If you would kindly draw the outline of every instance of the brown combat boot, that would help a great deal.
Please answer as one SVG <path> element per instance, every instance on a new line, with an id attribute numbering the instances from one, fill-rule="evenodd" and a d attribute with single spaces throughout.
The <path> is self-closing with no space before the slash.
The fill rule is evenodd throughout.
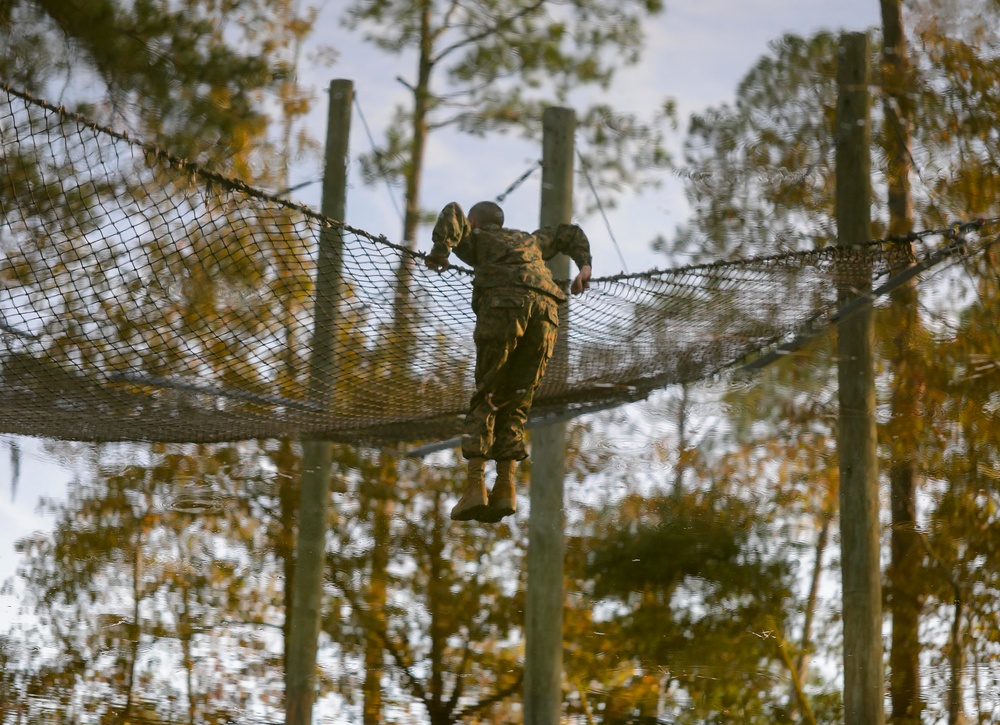
<path id="1" fill-rule="evenodd" d="M 479 516 L 478 520 L 487 523 L 496 523 L 506 516 L 513 515 L 516 511 L 516 496 L 514 475 L 516 464 L 515 460 L 502 460 L 496 462 L 497 477 L 493 488 L 489 495 L 488 510 Z"/>
<path id="2" fill-rule="evenodd" d="M 468 463 L 467 483 L 465 490 L 457 503 L 453 508 L 450 514 L 451 520 L 464 521 L 476 519 L 488 510 L 488 496 L 484 478 L 485 458 L 469 458 Z"/>

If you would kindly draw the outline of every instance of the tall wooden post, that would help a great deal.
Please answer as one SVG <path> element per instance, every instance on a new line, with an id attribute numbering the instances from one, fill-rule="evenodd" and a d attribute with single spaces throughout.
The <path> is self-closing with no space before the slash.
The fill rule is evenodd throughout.
<path id="1" fill-rule="evenodd" d="M 839 324 L 837 339 L 839 397 L 839 438 L 840 501 L 845 725 L 879 725 L 884 722 L 883 701 L 884 692 L 881 631 L 880 529 L 876 443 L 874 367 L 874 330 L 871 308 L 869 304 Z M 838 73 L 839 90 L 836 133 L 836 214 L 839 245 L 844 246 L 865 242 L 871 237 L 870 203 L 871 197 L 870 167 L 869 54 L 868 36 L 860 32 L 842 35 Z M 840 295 L 842 300 L 871 290 L 871 271 L 851 269 L 842 275 Z"/>
<path id="2" fill-rule="evenodd" d="M 562 630 L 564 594 L 563 569 L 565 547 L 563 498 L 564 494 L 566 422 L 536 428 L 532 433 L 529 538 L 527 558 L 527 588 L 525 622 L 526 651 L 523 706 L 525 725 L 558 725 L 560 718 L 562 695 Z M 575 114 L 571 109 L 553 107 L 545 110 L 543 117 L 543 167 L 540 226 L 553 226 L 571 221 L 572 208 Z M 565 360 L 568 319 L 562 319 L 559 341 L 550 368 L 552 373 L 565 368 L 558 364 L 560 356 Z M 569 259 L 564 255 L 559 255 L 548 263 L 556 280 L 569 277 Z"/>
<path id="3" fill-rule="evenodd" d="M 290 626 L 286 676 L 286 725 L 310 725 L 317 687 L 316 663 L 322 601 L 330 469 L 332 462 L 331 444 L 325 441 L 304 441 L 300 507 L 296 556 L 296 572 L 292 595 L 293 617 Z M 316 274 L 314 320 L 309 376 L 310 397 L 314 401 L 329 404 L 336 379 L 335 325 L 342 264 L 342 233 L 338 227 L 324 227 L 321 231 Z M 321 211 L 328 218 L 344 221 L 346 206 L 346 179 L 353 82 L 346 80 L 333 80 L 330 86 L 326 154 Z"/>

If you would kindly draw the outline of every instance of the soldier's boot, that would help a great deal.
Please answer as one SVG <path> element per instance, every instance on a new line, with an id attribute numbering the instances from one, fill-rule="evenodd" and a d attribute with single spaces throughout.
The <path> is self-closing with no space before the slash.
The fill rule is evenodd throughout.
<path id="1" fill-rule="evenodd" d="M 478 519 L 489 524 L 499 522 L 502 518 L 516 513 L 516 495 L 514 474 L 517 461 L 511 460 L 497 461 L 497 477 L 493 488 L 489 495 L 488 511 Z"/>
<path id="2" fill-rule="evenodd" d="M 477 457 L 468 459 L 466 488 L 459 500 L 453 508 L 450 514 L 451 520 L 462 521 L 467 521 L 475 519 L 488 510 L 488 496 L 484 478 L 485 458 Z"/>

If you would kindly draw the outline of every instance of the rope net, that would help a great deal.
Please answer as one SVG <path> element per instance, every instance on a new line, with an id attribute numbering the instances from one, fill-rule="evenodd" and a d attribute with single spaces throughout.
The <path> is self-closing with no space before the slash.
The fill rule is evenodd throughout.
<path id="1" fill-rule="evenodd" d="M 371 443 L 448 438 L 456 434 L 474 387 L 470 271 L 454 267 L 440 276 L 423 268 L 419 254 L 233 180 L 219 176 L 5 86 L 0 93 L 0 212 L 0 432 L 72 440 L 194 442 L 296 437 Z M 882 242 L 597 279 L 587 294 L 571 299 L 558 349 L 537 394 L 532 417 L 563 416 L 637 400 L 666 385 L 701 380 L 782 343 L 833 315 L 844 285 L 870 283 L 912 263 L 909 244 Z M 316 304 L 318 249 L 328 250 L 330 291 Z M 333 323 L 315 332 L 315 315 L 328 314 Z"/>

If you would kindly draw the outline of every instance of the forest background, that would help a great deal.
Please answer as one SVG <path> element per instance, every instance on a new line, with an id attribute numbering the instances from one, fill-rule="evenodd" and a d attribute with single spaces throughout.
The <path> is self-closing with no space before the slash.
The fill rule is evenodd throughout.
<path id="1" fill-rule="evenodd" d="M 835 38 L 820 29 L 881 27 L 877 3 L 740 5 L 750 18 L 734 17 L 729 5 L 625 3 L 619 34 L 608 33 L 602 58 L 542 56 L 533 81 L 515 78 L 532 60 L 528 50 L 479 62 L 513 63 L 505 88 L 535 91 L 534 97 L 482 97 L 476 73 L 454 75 L 478 104 L 454 109 L 456 126 L 489 136 L 482 139 L 432 127 L 421 179 L 407 181 L 406 126 L 395 107 L 411 108 L 417 52 L 381 53 L 359 38 L 409 27 L 377 15 L 405 5 L 358 2 L 355 29 L 295 3 L 186 3 L 185 14 L 136 18 L 164 46 L 192 54 L 173 66 L 179 83 L 148 72 L 166 53 L 122 63 L 124 49 L 105 41 L 116 3 L 93 3 L 94 17 L 69 18 L 60 2 L 12 2 L 2 7 L 3 78 L 113 125 L 124 123 L 181 155 L 276 192 L 318 177 L 327 77 L 351 77 L 380 154 L 356 124 L 347 222 L 426 249 L 426 214 L 449 200 L 495 196 L 537 159 L 537 142 L 520 138 L 539 102 L 557 100 L 579 108 L 582 145 L 598 187 L 622 254 L 604 233 L 584 179 L 578 185 L 577 219 L 592 233 L 600 273 L 807 247 L 832 239 L 829 134 Z M 566 716 L 621 723 L 659 715 L 680 722 L 803 719 L 807 704 L 789 685 L 799 676 L 810 708 L 822 721 L 838 714 L 836 637 L 814 642 L 811 631 L 836 632 L 833 473 L 829 361 L 819 354 L 768 371 L 752 386 L 672 390 L 643 405 L 580 421 L 573 429 Z M 297 451 L 290 443 L 189 448 L 145 447 L 138 465 L 135 450 L 9 440 L 12 502 L 2 512 L 19 544 L 1 563 L 25 568 L 3 602 L 13 624 L 5 649 L 3 717 L 13 719 L 31 703 L 16 693 L 39 692 L 66 721 L 130 710 L 165 722 L 269 721 L 280 706 L 282 582 L 295 574 L 289 555 Z M 322 706 L 355 721 L 453 722 L 470 715 L 501 723 L 516 710 L 520 595 L 509 574 L 520 569 L 525 533 L 516 525 L 489 533 L 451 529 L 443 518 L 458 475 L 447 454 L 422 468 L 379 452 L 344 448 L 338 456 Z M 995 510 L 993 402 L 987 381 L 960 373 L 989 367 L 997 339 L 987 324 L 997 282 L 984 272 L 972 281 L 978 295 L 964 308 L 943 309 L 941 298 L 925 298 L 919 353 L 894 357 L 887 333 L 883 383 L 888 433 L 902 379 L 921 380 L 915 459 L 905 459 L 920 507 L 918 553 L 905 561 L 921 585 L 888 601 L 917 607 L 912 629 L 894 648 L 894 676 L 916 666 L 916 681 L 894 682 L 892 703 L 899 722 L 936 713 L 950 721 L 991 717 L 988 656 L 995 640 Z M 914 4 L 905 18 L 922 84 L 911 93 L 922 115 L 897 105 L 906 133 L 915 133 L 909 223 L 925 227 L 995 212 L 995 132 L 988 110 L 996 100 L 994 3 Z M 200 517 L 162 504 L 181 475 L 211 479 L 212 495 L 233 504 L 222 514 Z M 537 217 L 537 176 L 509 197 L 508 218 L 526 228 Z M 895 132 L 880 126 L 876 187 L 885 201 Z M 643 62 L 617 71 L 602 90 L 601 62 L 618 65 L 642 38 Z M 60 479 L 39 520 L 25 497 Z M 65 39 L 64 54 L 46 52 L 26 27 Z M 237 50 L 230 58 L 198 53 L 222 39 Z M 873 237 L 894 225 L 884 203 L 877 212 Z M 315 53 L 326 43 L 337 52 L 325 75 Z M 288 192 L 314 204 L 318 184 Z M 409 182 L 421 199 L 407 208 L 401 198 Z M 101 514 L 113 502 L 122 507 L 113 524 Z M 901 458 L 885 445 L 888 476 Z M 887 560 L 903 544 L 886 534 Z M 390 50 L 414 34 L 381 41 Z M 185 676 L 158 677 L 163 666 Z"/>

